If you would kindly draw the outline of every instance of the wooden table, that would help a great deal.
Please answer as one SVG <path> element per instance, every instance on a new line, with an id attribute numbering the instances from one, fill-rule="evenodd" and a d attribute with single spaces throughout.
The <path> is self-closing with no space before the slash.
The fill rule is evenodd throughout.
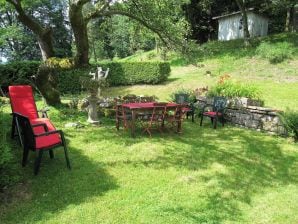
<path id="1" fill-rule="evenodd" d="M 127 109 L 131 112 L 131 127 L 130 125 L 131 131 L 131 136 L 134 137 L 135 137 L 135 125 L 138 112 L 138 111 L 151 110 L 152 110 L 157 107 L 162 107 L 160 106 L 154 105 L 156 104 L 152 102 L 148 102 L 146 103 L 132 103 L 122 104 L 122 108 L 123 107 Z M 168 103 L 164 106 L 167 108 L 175 108 L 180 105 L 179 104 L 173 103 Z M 177 125 L 177 131 L 178 133 L 181 132 L 181 120 L 180 120 Z"/>

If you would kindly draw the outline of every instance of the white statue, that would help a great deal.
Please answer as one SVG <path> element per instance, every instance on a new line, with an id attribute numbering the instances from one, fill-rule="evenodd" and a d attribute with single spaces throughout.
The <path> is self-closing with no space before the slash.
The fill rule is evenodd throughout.
<path id="1" fill-rule="evenodd" d="M 88 119 L 87 121 L 92 124 L 98 124 L 100 123 L 98 119 L 97 110 L 97 102 L 98 102 L 101 90 L 101 84 L 107 77 L 109 73 L 109 68 L 105 71 L 103 71 L 101 67 L 97 67 L 97 71 L 94 73 L 89 73 L 90 76 L 92 76 L 91 80 L 87 80 L 83 82 L 83 84 L 90 92 L 90 96 L 85 99 L 86 101 L 83 106 L 84 107 L 85 107 L 88 113 Z"/>

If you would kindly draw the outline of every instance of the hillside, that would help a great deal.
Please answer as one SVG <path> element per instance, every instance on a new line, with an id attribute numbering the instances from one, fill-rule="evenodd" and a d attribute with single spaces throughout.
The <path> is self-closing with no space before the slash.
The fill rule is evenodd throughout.
<path id="1" fill-rule="evenodd" d="M 289 107 L 298 111 L 298 34 L 279 34 L 263 38 L 258 38 L 253 40 L 253 47 L 245 49 L 241 40 L 230 41 L 226 42 L 210 42 L 201 46 L 200 49 L 204 49 L 205 54 L 197 55 L 197 60 L 195 65 L 187 64 L 184 58 L 174 53 L 168 53 L 168 61 L 171 63 L 172 73 L 167 82 L 156 86 L 144 85 L 113 87 L 106 91 L 105 95 L 122 95 L 132 93 L 143 95 L 149 95 L 154 94 L 161 100 L 167 100 L 172 92 L 182 88 L 192 90 L 200 87 L 213 85 L 217 82 L 219 75 L 228 74 L 233 78 L 242 82 L 248 82 L 253 83 L 260 88 L 266 106 L 282 109 Z M 120 61 L 135 61 L 160 60 L 160 56 L 153 51 L 136 54 Z M 270 55 L 277 56 L 282 55 L 285 59 L 279 63 L 270 62 Z M 211 72 L 211 75 L 206 74 Z"/>

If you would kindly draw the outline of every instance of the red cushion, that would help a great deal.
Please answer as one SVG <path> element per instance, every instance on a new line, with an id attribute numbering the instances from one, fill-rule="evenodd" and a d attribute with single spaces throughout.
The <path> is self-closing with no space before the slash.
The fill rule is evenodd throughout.
<path id="1" fill-rule="evenodd" d="M 209 111 L 211 112 L 204 112 L 203 114 L 207 116 L 215 117 L 216 116 L 216 112 L 215 112 Z M 218 116 L 221 116 L 222 114 L 223 113 L 218 113 Z"/>
<path id="2" fill-rule="evenodd" d="M 59 134 L 53 134 L 46 136 L 36 137 L 36 149 L 39 150 L 46 147 L 50 147 L 61 143 L 61 139 Z M 34 124 L 45 123 L 48 128 L 48 131 L 52 131 L 56 130 L 54 126 L 50 121 L 48 118 L 39 118 L 35 119 L 31 119 L 30 122 L 32 126 Z M 45 130 L 43 126 L 33 127 L 34 134 L 38 134 L 45 133 Z"/>
<path id="3" fill-rule="evenodd" d="M 52 135 L 37 137 L 36 138 L 36 149 L 39 150 L 44 148 L 53 146 L 61 143 L 60 135 L 58 134 L 52 134 Z"/>
<path id="4" fill-rule="evenodd" d="M 36 106 L 33 95 L 32 87 L 27 85 L 21 86 L 9 86 L 9 92 L 10 100 L 12 108 L 12 111 L 15 112 L 19 113 L 29 118 L 30 119 L 38 118 L 38 113 L 36 107 Z"/>
<path id="5" fill-rule="evenodd" d="M 191 108 L 185 107 L 184 108 L 183 106 L 182 111 L 185 112 L 191 111 Z"/>

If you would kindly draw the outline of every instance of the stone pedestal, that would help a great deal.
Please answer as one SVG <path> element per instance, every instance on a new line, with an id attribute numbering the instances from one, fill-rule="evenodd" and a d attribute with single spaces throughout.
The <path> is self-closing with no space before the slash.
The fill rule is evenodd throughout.
<path id="1" fill-rule="evenodd" d="M 88 97 L 87 100 L 89 104 L 87 108 L 88 114 L 88 118 L 87 122 L 91 123 L 92 124 L 99 124 L 100 122 L 98 118 L 97 109 L 97 103 L 99 99 L 96 96 L 92 95 Z"/>

